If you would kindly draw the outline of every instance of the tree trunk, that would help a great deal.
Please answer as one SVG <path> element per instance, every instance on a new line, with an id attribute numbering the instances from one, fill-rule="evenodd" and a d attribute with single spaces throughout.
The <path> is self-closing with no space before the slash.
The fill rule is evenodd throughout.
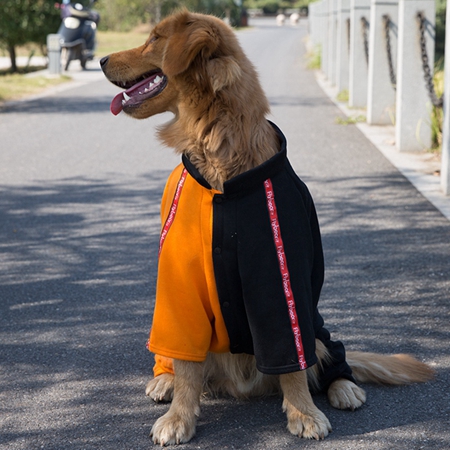
<path id="1" fill-rule="evenodd" d="M 16 62 L 16 53 L 15 46 L 13 45 L 8 45 L 8 51 L 10 56 L 11 62 L 11 71 L 12 73 L 16 73 L 18 70 Z"/>

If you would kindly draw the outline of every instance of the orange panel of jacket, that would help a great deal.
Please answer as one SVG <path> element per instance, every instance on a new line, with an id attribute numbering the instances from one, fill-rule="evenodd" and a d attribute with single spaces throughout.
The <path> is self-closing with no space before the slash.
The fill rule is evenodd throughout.
<path id="1" fill-rule="evenodd" d="M 164 221 L 161 236 L 155 311 L 148 349 L 161 356 L 192 361 L 204 361 L 208 352 L 229 352 L 229 338 L 220 307 L 215 280 L 212 255 L 212 199 L 218 191 L 200 188 L 196 180 L 192 178 L 181 163 L 170 175 L 163 196 L 161 207 L 161 216 Z M 182 187 L 183 193 L 177 205 L 173 200 Z M 164 239 L 170 226 L 170 239 Z"/>

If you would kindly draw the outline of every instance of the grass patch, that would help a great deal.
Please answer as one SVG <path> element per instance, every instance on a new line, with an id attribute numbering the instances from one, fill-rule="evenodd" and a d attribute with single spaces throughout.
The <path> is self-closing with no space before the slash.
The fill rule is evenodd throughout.
<path id="1" fill-rule="evenodd" d="M 45 67 L 31 66 L 19 67 L 19 72 L 15 74 L 11 74 L 9 69 L 5 70 L 0 70 L 0 102 L 10 101 L 38 94 L 50 87 L 69 81 L 70 77 L 63 75 L 61 77 L 53 78 L 42 76 L 25 76 L 25 75 L 36 71 L 45 69 Z M 149 31 L 149 27 L 142 27 L 142 26 L 133 31 L 125 33 L 115 32 L 98 32 L 97 37 L 98 45 L 96 51 L 96 56 L 102 57 L 108 54 L 142 45 L 146 41 Z M 28 45 L 17 48 L 17 56 L 43 56 L 43 48 L 33 44 Z M 0 56 L 9 56 L 6 51 L 0 50 Z"/>
<path id="2" fill-rule="evenodd" d="M 96 56 L 103 56 L 118 51 L 129 49 L 144 44 L 150 31 L 150 27 L 143 25 L 130 32 L 121 32 L 97 31 L 97 43 Z M 15 48 L 17 56 L 24 56 L 28 57 L 33 56 L 45 56 L 43 47 L 32 43 Z M 4 48 L 0 48 L 0 56 L 5 57 L 9 57 L 9 53 Z"/>
<path id="3" fill-rule="evenodd" d="M 443 108 L 432 106 L 431 109 L 431 120 L 432 142 L 432 146 L 431 150 L 437 152 L 441 152 L 442 144 L 442 137 L 443 119 L 444 117 L 443 112 Z M 438 98 L 443 94 L 444 90 L 444 70 L 437 70 L 434 75 L 434 83 L 435 91 Z"/>
<path id="4" fill-rule="evenodd" d="M 69 76 L 63 76 L 56 78 L 48 78 L 44 76 L 27 77 L 22 74 L 5 74 L 0 77 L 0 101 L 8 101 L 18 99 L 29 96 L 38 94 L 48 88 L 71 80 Z"/>
<path id="5" fill-rule="evenodd" d="M 357 115 L 359 116 L 350 117 L 346 117 L 344 118 L 340 116 L 335 119 L 335 123 L 342 125 L 347 125 L 365 122 L 366 120 L 366 116 L 362 115 Z"/>
<path id="6" fill-rule="evenodd" d="M 345 89 L 341 91 L 340 91 L 337 96 L 336 99 L 337 101 L 347 103 L 349 100 L 349 91 Z"/>
<path id="7" fill-rule="evenodd" d="M 308 69 L 313 70 L 319 70 L 321 67 L 321 49 L 320 45 L 317 45 L 314 49 L 310 49 L 307 53 L 305 57 L 306 59 L 306 65 Z"/>
<path id="8" fill-rule="evenodd" d="M 150 29 L 147 27 L 144 28 L 140 27 L 131 32 L 97 32 L 97 41 L 98 43 L 96 51 L 96 55 L 100 57 L 119 51 L 125 50 L 143 45 L 147 39 Z"/>

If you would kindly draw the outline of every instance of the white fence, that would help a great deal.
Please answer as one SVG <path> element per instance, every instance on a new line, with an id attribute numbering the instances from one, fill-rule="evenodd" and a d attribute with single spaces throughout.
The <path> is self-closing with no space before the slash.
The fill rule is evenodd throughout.
<path id="1" fill-rule="evenodd" d="M 373 125 L 395 125 L 396 148 L 402 152 L 417 152 L 431 147 L 431 106 L 443 100 L 436 98 L 429 75 L 427 80 L 427 62 L 432 77 L 434 66 L 435 24 L 435 0 L 320 0 L 309 5 L 310 36 L 313 46 L 321 48 L 321 69 L 328 80 L 339 91 L 348 90 L 349 107 L 366 109 L 367 123 Z M 444 114 L 441 183 L 444 193 L 450 196 L 450 33 L 446 33 L 446 40 Z M 450 23 L 450 8 L 447 8 L 447 23 Z"/>

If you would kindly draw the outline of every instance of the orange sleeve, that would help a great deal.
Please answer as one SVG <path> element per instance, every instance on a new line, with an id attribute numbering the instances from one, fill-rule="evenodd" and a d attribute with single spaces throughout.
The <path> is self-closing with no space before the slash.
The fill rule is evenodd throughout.
<path id="1" fill-rule="evenodd" d="M 169 358 L 159 355 L 155 355 L 155 364 L 153 368 L 154 377 L 156 377 L 160 375 L 165 373 L 174 374 L 173 361 L 171 358 Z"/>

